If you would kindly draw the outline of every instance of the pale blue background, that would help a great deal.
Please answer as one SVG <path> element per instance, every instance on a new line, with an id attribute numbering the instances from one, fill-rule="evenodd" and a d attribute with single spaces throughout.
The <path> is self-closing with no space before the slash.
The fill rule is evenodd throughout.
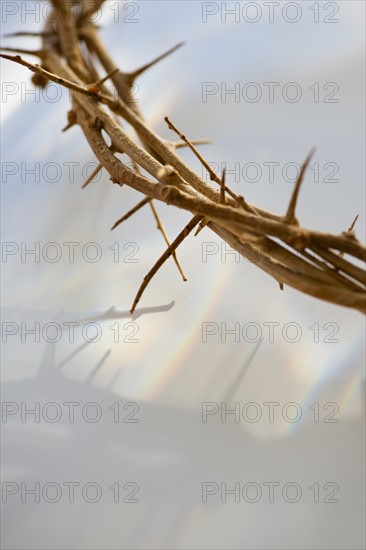
<path id="1" fill-rule="evenodd" d="M 103 432 L 80 425 L 78 457 L 72 468 L 66 457 L 72 450 L 72 432 L 56 449 L 42 432 L 36 452 L 26 437 L 33 428 L 15 421 L 4 426 L 3 475 L 5 480 L 83 479 L 86 462 L 90 480 L 139 479 L 142 502 L 122 513 L 102 501 L 97 510 L 88 506 L 17 505 L 4 505 L 4 546 L 10 548 L 362 548 L 364 544 L 363 440 L 364 320 L 361 314 L 312 299 L 287 288 L 281 293 L 276 282 L 243 259 L 238 264 L 230 254 L 223 263 L 218 254 L 202 261 L 203 243 L 222 243 L 206 229 L 185 241 L 178 254 L 189 281 L 183 284 L 172 261 L 154 279 L 141 299 L 141 307 L 170 306 L 170 310 L 136 317 L 138 343 L 114 343 L 110 326 L 118 320 L 121 332 L 129 317 L 117 317 L 128 311 L 141 280 L 165 247 L 148 207 L 110 234 L 111 224 L 141 199 L 130 189 L 113 187 L 106 174 L 82 191 L 82 166 L 94 160 L 79 127 L 62 134 L 69 99 L 65 90 L 56 104 L 29 95 L 25 103 L 20 91 L 2 102 L 2 162 L 59 163 L 63 175 L 56 183 L 17 176 L 2 182 L 2 240 L 16 242 L 97 242 L 102 248 L 103 260 L 92 265 L 78 255 L 75 263 L 21 262 L 18 254 L 3 264 L 2 320 L 31 323 L 92 318 L 114 306 L 118 314 L 99 322 L 104 334 L 99 342 L 86 346 L 64 364 L 61 380 L 54 378 L 55 369 L 84 343 L 79 332 L 75 344 L 69 344 L 67 333 L 55 346 L 12 337 L 3 348 L 3 400 L 14 401 L 64 401 L 76 395 L 81 402 L 139 401 L 141 409 L 141 423 L 129 426 L 129 437 L 107 424 Z M 112 2 L 106 4 L 102 36 L 122 70 L 132 70 L 184 39 L 187 45 L 138 80 L 137 99 L 148 121 L 165 139 L 173 138 L 162 118 L 168 116 L 190 138 L 211 137 L 214 144 L 200 148 L 207 160 L 232 166 L 252 162 L 302 162 L 313 145 L 317 148 L 314 162 L 339 164 L 338 183 L 315 182 L 309 171 L 301 193 L 298 214 L 305 227 L 338 233 L 345 230 L 358 212 L 357 235 L 364 241 L 364 3 L 350 0 L 340 3 L 338 24 L 313 23 L 312 2 L 300 2 L 304 17 L 296 24 L 285 23 L 278 14 L 272 24 L 264 17 L 256 23 L 221 22 L 218 14 L 203 24 L 201 2 L 139 2 L 138 23 L 113 23 Z M 230 504 L 201 505 L 200 483 L 209 480 L 296 481 L 304 486 L 335 480 L 341 486 L 340 504 L 318 506 L 303 499 L 295 505 Z M 238 385 L 229 402 L 297 402 L 308 412 L 295 426 L 283 421 L 233 424 L 212 423 L 209 428 L 200 422 L 201 401 L 223 401 L 234 384 Z M 279 335 L 272 344 L 265 337 L 244 377 L 239 375 L 256 346 L 246 341 L 221 343 L 219 335 L 201 343 L 202 322 L 257 324 L 298 322 L 303 332 L 299 343 L 288 343 Z M 202 82 L 239 83 L 298 82 L 305 93 L 300 103 L 274 102 L 221 102 L 218 95 L 202 103 Z M 268 184 L 264 175 L 258 183 L 232 182 L 232 187 L 253 203 L 277 212 L 285 212 L 292 187 L 277 171 L 276 181 Z M 337 402 L 339 424 L 315 424 L 307 408 L 315 403 Z M 340 87 L 338 104 L 313 103 L 309 85 L 335 81 Z M 173 238 L 188 220 L 186 213 L 157 204 L 169 235 Z M 2 60 L 2 81 L 31 88 L 29 71 Z M 121 246 L 132 241 L 138 245 L 137 263 L 114 263 L 109 246 L 118 241 Z M 337 323 L 339 343 L 315 343 L 310 327 L 315 323 Z M 30 15 L 21 23 L 22 1 L 18 13 L 2 25 L 3 32 L 40 28 Z M 70 183 L 65 162 L 78 162 L 75 181 Z M 6 39 L 6 44 L 35 45 L 36 39 Z M 201 168 L 189 152 L 181 150 L 185 159 L 201 173 Z M 82 383 L 111 349 L 92 381 Z M 53 425 L 47 425 L 49 438 L 54 438 Z"/>

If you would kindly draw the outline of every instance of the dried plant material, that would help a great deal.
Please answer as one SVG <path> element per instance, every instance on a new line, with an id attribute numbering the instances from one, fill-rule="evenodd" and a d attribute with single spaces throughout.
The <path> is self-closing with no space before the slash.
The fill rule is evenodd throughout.
<path id="1" fill-rule="evenodd" d="M 168 247 L 170 247 L 171 243 L 168 237 L 164 227 L 157 212 L 154 204 L 153 201 L 150 201 L 150 207 L 152 211 L 157 224 L 157 227 L 161 232 Z M 172 253 L 172 255 L 173 259 L 184 282 L 186 282 L 187 278 L 182 269 L 178 261 L 175 250 Z"/>
<path id="2" fill-rule="evenodd" d="M 145 276 L 136 296 L 130 311 L 132 315 L 133 314 L 140 299 L 144 291 L 156 273 L 165 262 L 174 252 L 183 241 L 190 233 L 199 222 L 201 219 L 201 217 L 196 215 L 191 220 L 176 238 L 170 246 L 166 250 L 146 276 Z"/>
<path id="3" fill-rule="evenodd" d="M 93 171 L 89 177 L 87 179 L 82 186 L 82 190 L 83 189 L 96 177 L 103 167 L 102 164 L 99 164 Z"/>
<path id="4" fill-rule="evenodd" d="M 299 193 L 304 177 L 306 171 L 315 152 L 314 148 L 309 154 L 302 166 L 298 177 L 296 181 L 292 196 L 291 197 L 286 215 L 285 214 L 284 220 L 286 223 L 293 224 L 299 224 L 299 223 L 295 215 L 295 212 L 298 199 Z"/>
<path id="5" fill-rule="evenodd" d="M 129 218 L 138 211 L 146 204 L 150 202 L 152 200 L 149 198 L 145 198 L 118 220 L 117 220 L 111 228 L 111 230 L 113 230 L 122 223 Z"/>
<path id="6" fill-rule="evenodd" d="M 208 140 L 190 140 L 165 116 L 169 128 L 177 134 L 180 141 L 173 143 L 161 138 L 149 127 L 136 103 L 131 102 L 131 88 L 136 77 L 181 47 L 182 42 L 130 74 L 123 72 L 115 63 L 101 41 L 97 27 L 89 18 L 103 5 L 103 0 L 84 3 L 84 0 L 53 0 L 53 12 L 43 30 L 26 35 L 42 37 L 42 46 L 38 51 L 3 47 L 5 51 L 36 55 L 41 61 L 41 65 L 30 63 L 18 55 L 3 54 L 2 57 L 27 67 L 40 79 L 40 85 L 52 81 L 71 90 L 72 104 L 65 130 L 75 125 L 79 125 L 99 163 L 96 170 L 106 169 L 112 182 L 120 186 L 127 185 L 143 195 L 144 199 L 114 224 L 113 229 L 149 202 L 158 227 L 167 243 L 167 249 L 144 279 L 131 308 L 133 313 L 144 291 L 152 278 L 168 258 L 172 255 L 184 281 L 186 278 L 175 255 L 176 249 L 198 224 L 196 235 L 204 226 L 213 231 L 243 256 L 274 278 L 281 290 L 287 285 L 316 298 L 366 313 L 366 280 L 364 268 L 360 268 L 360 261 L 366 261 L 366 248 L 357 240 L 354 230 L 357 216 L 348 230 L 338 235 L 327 234 L 302 228 L 296 216 L 296 207 L 301 186 L 314 151 L 310 153 L 302 166 L 285 215 L 278 215 L 248 203 L 243 197 L 233 192 L 227 184 L 225 169 L 219 178 L 195 146 Z M 194 217 L 171 244 L 153 203 L 153 199 L 188 211 Z M 183 146 L 189 147 L 208 172 L 210 178 L 219 188 L 214 188 L 206 182 L 180 158 L 177 152 Z M 125 153 L 134 162 L 132 170 L 118 157 L 118 153 Z M 133 140 L 124 129 L 121 121 L 128 123 L 135 131 L 137 138 Z M 113 93 L 104 87 L 106 79 L 111 79 L 115 89 Z M 98 76 L 97 68 L 102 66 L 106 76 Z M 144 169 L 148 175 L 143 177 L 140 168 Z M 96 175 L 92 174 L 83 187 Z"/>

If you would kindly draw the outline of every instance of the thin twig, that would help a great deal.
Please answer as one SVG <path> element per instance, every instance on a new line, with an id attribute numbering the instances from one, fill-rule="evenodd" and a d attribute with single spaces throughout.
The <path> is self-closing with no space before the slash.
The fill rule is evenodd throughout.
<path id="1" fill-rule="evenodd" d="M 201 145 L 212 144 L 212 140 L 208 138 L 203 138 L 201 139 L 193 140 L 192 139 L 191 144 L 195 146 Z M 176 149 L 184 148 L 188 146 L 186 142 L 184 141 L 180 141 L 176 142 L 170 142 L 172 146 Z"/>
<path id="2" fill-rule="evenodd" d="M 117 220 L 111 228 L 111 230 L 113 230 L 118 226 L 129 218 L 135 213 L 148 203 L 151 202 L 151 199 L 147 197 L 141 201 L 133 208 L 118 220 Z"/>
<path id="3" fill-rule="evenodd" d="M 135 70 L 130 73 L 124 73 L 133 81 L 139 76 L 147 70 L 155 65 L 173 53 L 180 48 L 185 45 L 185 42 L 181 42 L 176 45 L 157 57 L 151 61 L 145 64 L 141 67 L 140 68 Z"/>
<path id="4" fill-rule="evenodd" d="M 34 50 L 34 49 L 17 48 L 7 47 L 2 47 L 1 45 L 0 50 L 5 51 L 19 53 L 30 55 L 33 55 L 41 58 L 44 54 L 43 50 L 39 49 Z M 20 62 L 13 56 L 7 56 L 4 54 L 0 56 L 2 57 L 16 62 Z"/>
<path id="5" fill-rule="evenodd" d="M 153 201 L 150 201 L 150 206 L 157 224 L 157 228 L 160 230 L 167 245 L 169 247 L 171 244 L 167 234 L 154 205 Z M 172 255 L 173 259 L 181 275 L 184 282 L 186 282 L 187 278 L 182 269 L 178 261 L 175 250 L 174 252 L 173 250 Z"/>
<path id="6" fill-rule="evenodd" d="M 130 313 L 133 314 L 140 299 L 144 291 L 153 277 L 160 268 L 189 234 L 199 222 L 201 220 L 201 216 L 195 215 L 190 221 L 163 254 L 158 260 L 153 267 L 145 277 L 136 295 L 135 299 L 131 308 Z"/>
<path id="7" fill-rule="evenodd" d="M 220 191 L 220 204 L 226 204 L 225 194 L 225 190 L 226 172 L 226 167 L 225 167 L 222 172 L 221 182 Z"/>
<path id="8" fill-rule="evenodd" d="M 100 171 L 103 167 L 104 166 L 100 163 L 93 171 L 89 177 L 87 179 L 82 186 L 82 189 L 84 189 L 95 177 Z"/>
<path id="9" fill-rule="evenodd" d="M 170 129 L 174 131 L 180 138 L 191 150 L 208 172 L 210 176 L 211 181 L 215 181 L 217 183 L 221 186 L 221 180 L 215 173 L 209 165 L 195 147 L 191 141 L 187 139 L 185 135 L 180 132 L 169 119 L 166 115 L 164 119 Z M 225 185 L 225 189 L 230 196 L 236 200 L 238 200 L 238 196 L 229 188 Z"/>
<path id="10" fill-rule="evenodd" d="M 40 37 L 51 36 L 55 34 L 54 32 L 42 32 L 22 31 L 17 31 L 19 32 L 10 33 L 6 33 L 2 35 L 4 38 L 13 37 Z"/>

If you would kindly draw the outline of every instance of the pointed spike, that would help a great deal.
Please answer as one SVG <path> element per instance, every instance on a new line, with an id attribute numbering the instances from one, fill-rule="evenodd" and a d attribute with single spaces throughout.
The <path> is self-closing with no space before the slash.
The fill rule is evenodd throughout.
<path id="1" fill-rule="evenodd" d="M 178 247 L 194 228 L 201 220 L 203 216 L 195 215 L 180 233 L 172 243 L 165 251 L 152 268 L 144 278 L 142 283 L 137 293 L 131 308 L 130 311 L 131 315 L 133 314 L 137 306 L 144 291 L 148 285 L 151 280 L 159 269 Z"/>
<path id="2" fill-rule="evenodd" d="M 187 145 L 198 159 L 208 172 L 211 180 L 221 185 L 221 179 L 216 175 L 208 164 L 199 153 L 192 144 L 186 137 L 186 136 L 179 131 L 170 120 L 168 116 L 164 116 L 164 120 L 167 124 L 169 129 L 175 132 L 183 142 L 187 144 Z"/>
<path id="3" fill-rule="evenodd" d="M 215 181 L 217 184 L 221 186 L 221 180 L 212 169 L 195 147 L 193 145 L 191 141 L 187 139 L 187 137 L 178 130 L 170 120 L 168 116 L 164 116 L 164 120 L 167 124 L 169 129 L 175 132 L 179 136 L 182 141 L 186 143 L 196 157 L 202 164 L 209 174 L 211 181 Z M 228 195 L 238 202 L 238 196 L 229 188 L 225 185 L 225 190 Z"/>
<path id="4" fill-rule="evenodd" d="M 225 191 L 226 173 L 226 165 L 223 169 L 222 173 L 220 191 L 220 202 L 221 204 L 225 204 L 226 202 L 225 195 Z"/>
<path id="5" fill-rule="evenodd" d="M 65 132 L 76 124 L 76 122 L 69 122 L 62 130 L 62 132 Z"/>
<path id="6" fill-rule="evenodd" d="M 180 42 L 175 46 L 170 49 L 138 69 L 130 73 L 128 73 L 129 81 L 132 82 L 139 76 L 144 72 L 165 58 L 170 55 L 185 44 L 185 42 Z"/>
<path id="7" fill-rule="evenodd" d="M 166 243 L 168 247 L 172 244 L 171 243 L 166 232 L 164 227 L 156 210 L 153 200 L 151 200 L 150 203 L 150 207 L 153 213 L 155 220 L 157 224 L 157 229 L 161 232 Z M 188 280 L 179 262 L 175 251 L 172 252 L 172 257 L 181 276 L 184 282 Z"/>
<path id="8" fill-rule="evenodd" d="M 111 71 L 105 76 L 94 83 L 89 84 L 88 86 L 99 88 L 102 84 L 117 73 L 119 70 L 120 69 L 116 68 Z"/>
<path id="9" fill-rule="evenodd" d="M 359 217 L 359 214 L 357 214 L 354 219 L 351 225 L 347 231 L 347 233 L 351 233 L 352 232 Z"/>
<path id="10" fill-rule="evenodd" d="M 309 164 L 315 152 L 315 147 L 310 152 L 302 166 L 298 177 L 296 181 L 295 185 L 290 201 L 287 212 L 284 218 L 285 223 L 292 224 L 296 224 L 297 222 L 295 214 L 298 197 L 302 182 L 303 182 L 304 175 Z"/>
<path id="11" fill-rule="evenodd" d="M 1 50 L 10 52 L 33 55 L 38 57 L 42 57 L 43 55 L 43 51 L 41 50 L 34 50 L 18 48 L 6 47 L 0 47 Z M 1 57 L 12 60 L 12 58 L 8 56 L 2 55 Z"/>
<path id="12" fill-rule="evenodd" d="M 93 171 L 92 173 L 84 183 L 82 186 L 82 189 L 84 189 L 94 178 L 99 172 L 102 169 L 103 165 L 101 164 L 99 164 Z"/>
<path id="13" fill-rule="evenodd" d="M 356 238 L 354 233 L 353 230 L 358 219 L 359 215 L 360 214 L 357 214 L 354 219 L 351 225 L 348 229 L 348 230 L 342 233 L 346 237 L 355 239 Z M 342 257 L 344 256 L 344 252 L 339 252 L 339 256 Z"/>
<path id="14" fill-rule="evenodd" d="M 67 113 L 68 124 L 62 129 L 62 133 L 66 131 L 77 123 L 77 119 L 75 111 L 71 110 Z"/>
<path id="15" fill-rule="evenodd" d="M 111 228 L 111 230 L 113 230 L 124 221 L 126 220 L 146 204 L 152 200 L 148 197 L 141 201 L 133 208 L 118 220 L 117 220 Z"/>
<path id="16" fill-rule="evenodd" d="M 12 33 L 8 33 L 2 34 L 3 38 L 16 37 L 42 37 L 51 36 L 56 33 L 52 32 L 43 32 L 23 31 L 20 31 Z"/>
<path id="17" fill-rule="evenodd" d="M 212 144 L 213 142 L 211 139 L 207 138 L 202 138 L 204 139 L 193 140 L 192 139 L 191 144 L 195 146 L 208 144 Z M 180 142 L 170 142 L 171 146 L 172 146 L 176 149 L 183 148 L 188 146 L 186 142 L 182 141 L 178 141 Z"/>
<path id="18" fill-rule="evenodd" d="M 194 236 L 197 236 L 208 223 L 210 221 L 205 218 L 203 218 L 203 219 L 197 228 L 194 234 Z"/>

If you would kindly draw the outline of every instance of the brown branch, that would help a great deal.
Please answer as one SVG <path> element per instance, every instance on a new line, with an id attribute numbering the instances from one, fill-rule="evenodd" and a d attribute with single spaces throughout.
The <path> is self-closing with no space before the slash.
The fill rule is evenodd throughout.
<path id="1" fill-rule="evenodd" d="M 343 236 L 336 236 L 307 230 L 299 227 L 286 224 L 274 220 L 270 220 L 232 207 L 228 205 L 222 205 L 213 203 L 202 197 L 192 197 L 175 187 L 165 187 L 163 191 L 163 199 L 169 204 L 174 204 L 200 214 L 205 215 L 211 219 L 219 223 L 223 223 L 239 236 L 246 230 L 259 234 L 268 234 L 281 239 L 286 243 L 293 245 L 297 248 L 302 249 L 311 245 L 320 245 L 326 248 L 333 248 L 349 253 L 361 260 L 366 261 L 366 249 L 358 242 Z"/>
<path id="2" fill-rule="evenodd" d="M 164 228 L 154 205 L 153 201 L 150 201 L 150 206 L 157 224 L 157 227 L 161 232 L 166 243 L 168 247 L 171 246 L 171 243 Z M 186 282 L 187 278 L 182 269 L 178 261 L 175 250 L 174 252 L 173 250 L 172 255 L 173 259 L 184 282 Z"/>
<path id="3" fill-rule="evenodd" d="M 160 268 L 178 247 L 194 228 L 198 224 L 201 219 L 201 216 L 194 216 L 163 254 L 158 260 L 153 267 L 149 272 L 144 278 L 142 283 L 136 295 L 135 299 L 131 308 L 130 313 L 133 314 L 140 299 L 144 291 L 153 277 Z"/>
<path id="4" fill-rule="evenodd" d="M 57 19 L 57 23 L 58 35 L 62 51 L 70 66 L 75 73 L 82 79 L 87 80 L 90 78 L 90 74 L 82 54 L 79 42 L 79 38 L 76 23 L 76 19 L 73 8 L 72 3 L 68 1 L 60 0 L 52 0 Z"/>
<path id="5" fill-rule="evenodd" d="M 20 55 L 12 56 L 5 54 L 0 54 L 0 57 L 17 63 L 26 67 L 31 71 L 45 78 L 63 86 L 67 88 L 85 95 L 93 96 L 101 100 L 103 99 L 103 94 L 98 90 L 93 90 L 88 88 L 88 85 L 82 85 L 59 76 L 42 68 L 42 67 L 37 64 L 30 63 L 23 59 Z"/>
<path id="6" fill-rule="evenodd" d="M 285 284 L 314 297 L 365 312 L 365 270 L 353 262 L 366 259 L 366 248 L 355 238 L 354 227 L 357 217 L 348 230 L 339 235 L 332 235 L 301 228 L 296 217 L 296 207 L 302 182 L 313 153 L 312 151 L 302 166 L 293 190 L 286 214 L 281 216 L 252 205 L 227 186 L 225 169 L 220 179 L 195 147 L 207 140 L 190 141 L 166 118 L 168 125 L 182 140 L 176 143 L 168 142 L 153 132 L 145 120 L 137 104 L 130 101 L 131 85 L 138 76 L 181 46 L 180 44 L 131 73 L 122 72 L 114 62 L 100 39 L 97 26 L 88 19 L 103 5 L 103 0 L 53 0 L 54 12 L 42 32 L 36 34 L 42 37 L 42 48 L 38 50 L 19 50 L 8 48 L 4 50 L 39 56 L 42 66 L 26 62 L 20 55 L 12 56 L 2 53 L 2 57 L 23 65 L 36 74 L 42 84 L 50 80 L 72 90 L 72 105 L 65 130 L 78 123 L 100 164 L 82 187 L 87 185 L 101 168 L 105 168 L 113 182 L 121 186 L 126 184 L 146 196 L 140 203 L 114 224 L 113 229 L 149 202 L 157 223 L 168 245 L 167 249 L 143 281 L 131 310 L 133 312 L 149 281 L 171 254 L 175 259 L 175 250 L 198 223 L 196 234 L 205 226 L 216 233 L 237 251 L 275 279 L 282 289 Z M 171 245 L 151 200 L 158 200 L 190 212 L 195 216 Z M 211 180 L 220 186 L 218 190 L 209 185 L 177 155 L 177 150 L 187 145 L 209 173 Z M 121 118 L 133 127 L 140 142 L 129 136 L 121 125 Z M 119 152 L 131 157 L 134 169 L 129 169 L 117 156 Z M 118 95 L 111 94 L 104 84 L 110 77 Z M 100 78 L 96 69 L 98 61 L 105 70 L 106 76 Z M 151 178 L 141 175 L 139 167 L 144 168 Z"/>
<path id="7" fill-rule="evenodd" d="M 180 138 L 191 150 L 197 158 L 209 173 L 211 181 L 214 181 L 220 185 L 220 189 L 222 186 L 222 181 L 214 172 L 202 156 L 196 149 L 191 141 L 187 139 L 185 135 L 180 132 L 172 123 L 167 116 L 164 119 L 170 129 L 174 131 Z M 238 200 L 238 196 L 229 188 L 225 186 L 224 188 L 233 199 Z M 221 191 L 219 200 L 221 201 Z"/>
<path id="8" fill-rule="evenodd" d="M 29 55 L 33 55 L 37 57 L 42 58 L 44 54 L 43 50 L 39 49 L 35 50 L 21 48 L 3 47 L 1 45 L 0 49 L 3 51 L 14 52 L 19 54 L 20 53 Z M 5 54 L 0 56 L 2 57 L 19 63 L 18 57 L 21 57 L 19 56 L 7 56 Z M 25 63 L 20 63 L 26 66 Z M 32 71 L 35 72 L 37 71 Z"/>
<path id="9" fill-rule="evenodd" d="M 201 145 L 212 144 L 212 140 L 207 138 L 201 138 L 203 139 L 191 140 L 191 144 L 195 146 Z M 186 142 L 182 141 L 177 141 L 179 142 L 170 142 L 171 146 L 177 149 L 183 148 L 188 146 Z"/>

